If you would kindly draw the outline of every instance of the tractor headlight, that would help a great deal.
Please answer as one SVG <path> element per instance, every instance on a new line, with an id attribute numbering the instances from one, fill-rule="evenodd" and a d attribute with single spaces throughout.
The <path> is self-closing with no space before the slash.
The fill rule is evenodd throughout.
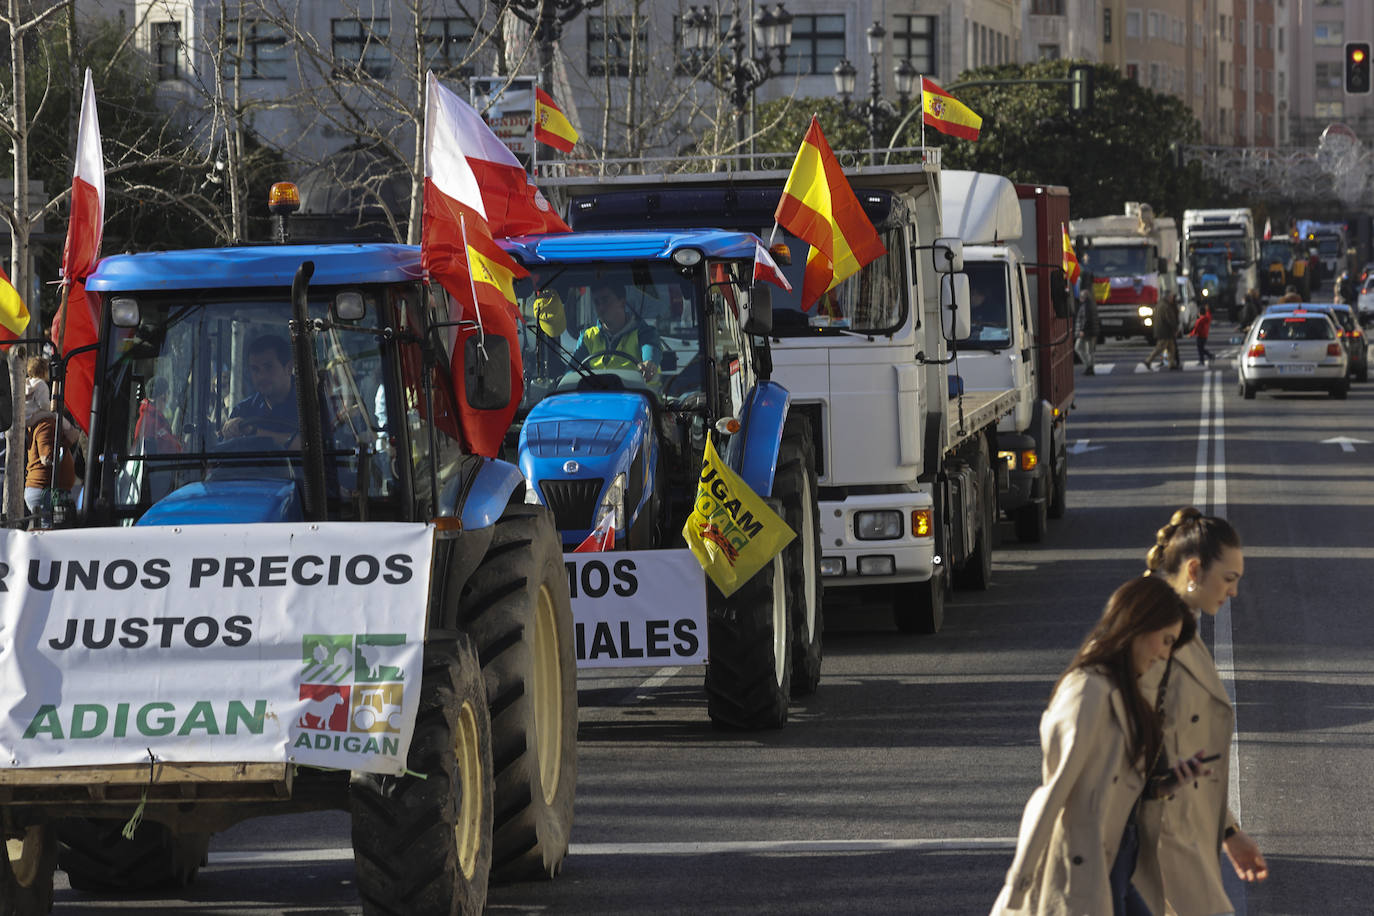
<path id="1" fill-rule="evenodd" d="M 618 473 L 605 490 L 597 510 L 593 517 L 593 522 L 602 519 L 609 513 L 614 513 L 613 523 L 617 531 L 625 531 L 625 516 L 624 493 L 626 481 L 625 473 Z"/>

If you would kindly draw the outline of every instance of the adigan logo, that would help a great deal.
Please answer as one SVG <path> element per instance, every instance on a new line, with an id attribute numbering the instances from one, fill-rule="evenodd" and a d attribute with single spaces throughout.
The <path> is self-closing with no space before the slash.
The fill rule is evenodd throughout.
<path id="1" fill-rule="evenodd" d="M 402 705 L 406 675 L 399 656 L 406 643 L 405 634 L 306 634 L 302 640 L 302 669 L 299 687 L 300 713 L 295 724 L 300 731 L 292 746 L 357 753 L 398 754 L 397 736 L 402 730 Z"/>

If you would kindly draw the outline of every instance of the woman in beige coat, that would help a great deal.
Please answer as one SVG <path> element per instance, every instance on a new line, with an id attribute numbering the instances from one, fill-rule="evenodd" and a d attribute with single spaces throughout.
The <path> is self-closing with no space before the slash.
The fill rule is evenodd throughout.
<path id="1" fill-rule="evenodd" d="M 1141 677 L 1165 664 L 1176 646 L 1190 642 L 1195 628 L 1192 616 L 1167 582 L 1145 576 L 1126 583 L 1110 597 L 1103 615 L 1057 683 L 1040 725 L 1043 784 L 1031 796 L 1022 819 L 1015 856 L 992 914 L 1034 914 L 1038 916 L 1105 916 L 1142 910 L 1126 908 L 1125 898 L 1134 896 L 1137 904 L 1162 913 L 1162 900 L 1136 897 L 1127 880 L 1135 870 L 1137 887 L 1158 889 L 1159 882 L 1152 841 L 1142 845 L 1139 862 L 1131 862 L 1136 836 L 1133 813 L 1146 786 L 1146 776 L 1159 752 L 1162 737 L 1153 704 L 1137 684 Z M 1178 776 L 1190 781 L 1206 771 L 1194 759 L 1178 761 Z M 1113 866 L 1125 877 L 1113 887 Z M 1117 863 L 1119 850 L 1128 860 Z"/>
<path id="2" fill-rule="evenodd" d="M 1158 852 L 1168 906 L 1179 916 L 1215 916 L 1235 911 L 1222 884 L 1220 850 L 1224 848 L 1237 874 L 1247 882 L 1267 879 L 1267 866 L 1257 844 L 1243 831 L 1228 806 L 1230 751 L 1235 719 L 1233 707 L 1212 657 L 1201 639 L 1194 639 L 1175 654 L 1163 687 L 1165 756 L 1202 747 L 1221 756 L 1211 767 L 1211 774 L 1195 781 L 1196 791 L 1181 793 L 1169 804 L 1160 805 L 1161 829 Z M 1150 572 L 1169 581 L 1194 614 L 1216 615 L 1227 600 L 1236 595 L 1244 567 L 1239 536 L 1226 520 L 1205 516 L 1192 507 L 1178 510 L 1162 530 L 1146 559 Z"/>

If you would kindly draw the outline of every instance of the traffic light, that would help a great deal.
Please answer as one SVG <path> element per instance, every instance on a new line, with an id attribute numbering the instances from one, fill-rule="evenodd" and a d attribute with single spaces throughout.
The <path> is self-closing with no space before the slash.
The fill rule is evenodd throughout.
<path id="1" fill-rule="evenodd" d="M 1371 92 L 1371 42 L 1346 42 L 1345 47 L 1345 92 L 1351 94 L 1365 94 Z"/>

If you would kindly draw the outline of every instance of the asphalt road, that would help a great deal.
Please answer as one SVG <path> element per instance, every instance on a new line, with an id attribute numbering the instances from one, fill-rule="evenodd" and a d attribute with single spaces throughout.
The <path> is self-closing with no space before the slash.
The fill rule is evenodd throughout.
<path id="1" fill-rule="evenodd" d="M 489 911 L 500 914 L 986 913 L 1007 867 L 1021 810 L 1040 773 L 1036 726 L 1052 683 L 1115 585 L 1140 571 L 1155 531 L 1179 505 L 1195 504 L 1230 517 L 1246 543 L 1246 572 L 1239 597 L 1205 633 L 1234 689 L 1238 713 L 1238 774 L 1233 806 L 1270 861 L 1272 878 L 1235 894 L 1239 914 L 1365 913 L 1374 872 L 1374 794 L 1367 763 L 1374 734 L 1374 624 L 1367 613 L 1374 489 L 1374 385 L 1355 385 L 1345 402 L 1319 395 L 1262 393 L 1253 402 L 1239 399 L 1231 366 L 1150 373 L 1137 366 L 1142 347 L 1111 342 L 1099 351 L 1098 376 L 1078 379 L 1068 513 L 1039 545 L 1018 544 L 1006 524 L 988 592 L 955 594 L 943 632 L 931 638 L 898 635 L 880 601 L 828 600 L 825 669 L 820 692 L 796 704 L 785 731 L 734 736 L 712 730 L 705 713 L 699 670 L 640 670 L 631 678 L 584 672 L 581 678 L 580 772 L 574 846 L 559 880 L 492 889 Z M 329 914 L 357 912 L 346 815 L 255 821 L 217 837 L 199 881 L 176 899 L 102 899 L 59 888 L 58 913 Z M 1226 356 L 1237 348 L 1218 332 L 1212 347 Z"/>

